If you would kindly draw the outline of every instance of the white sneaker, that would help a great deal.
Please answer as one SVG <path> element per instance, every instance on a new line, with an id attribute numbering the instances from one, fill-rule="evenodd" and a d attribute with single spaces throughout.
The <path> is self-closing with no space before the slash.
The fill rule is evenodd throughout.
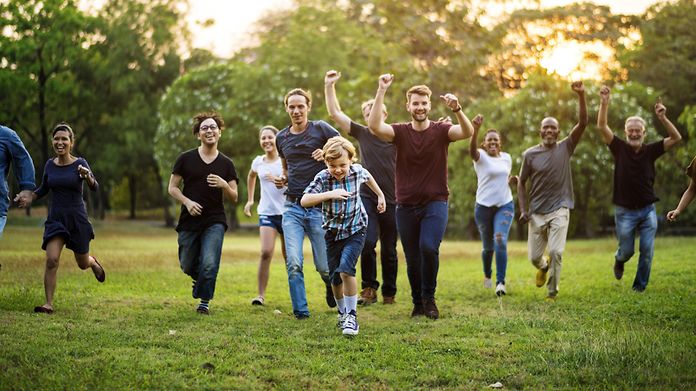
<path id="1" fill-rule="evenodd" d="M 506 289 L 504 284 L 502 283 L 498 283 L 496 287 L 495 292 L 497 296 L 501 296 L 506 295 Z"/>
<path id="2" fill-rule="evenodd" d="M 484 288 L 488 289 L 492 288 L 492 282 L 491 278 L 484 278 L 484 284 L 483 282 Z"/>
<path id="3" fill-rule="evenodd" d="M 343 323 L 343 329 L 342 333 L 346 336 L 353 336 L 357 335 L 359 331 L 359 327 L 356 315 L 351 313 L 345 315 L 345 319 Z"/>
<path id="4" fill-rule="evenodd" d="M 342 329 L 344 328 L 344 324 L 347 314 L 344 314 L 339 312 L 337 316 L 337 322 L 336 327 Z"/>

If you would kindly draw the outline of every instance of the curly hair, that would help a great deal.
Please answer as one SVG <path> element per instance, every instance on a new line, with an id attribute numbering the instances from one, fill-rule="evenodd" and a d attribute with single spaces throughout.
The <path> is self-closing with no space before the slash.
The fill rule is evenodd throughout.
<path id="1" fill-rule="evenodd" d="M 198 114 L 193 117 L 193 125 L 192 130 L 194 135 L 198 134 L 200 130 L 201 123 L 207 119 L 211 118 L 215 121 L 217 125 L 220 130 L 224 129 L 224 121 L 221 115 L 213 110 L 209 112 L 203 112 Z"/>

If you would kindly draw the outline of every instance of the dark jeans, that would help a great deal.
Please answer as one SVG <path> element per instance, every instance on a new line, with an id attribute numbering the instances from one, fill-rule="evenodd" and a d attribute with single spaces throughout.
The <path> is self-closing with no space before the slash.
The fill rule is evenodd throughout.
<path id="1" fill-rule="evenodd" d="M 344 273 L 355 277 L 358 257 L 364 246 L 366 229 L 364 228 L 345 239 L 335 240 L 336 234 L 335 230 L 327 230 L 325 237 L 327 252 L 327 258 L 329 270 L 329 277 L 332 285 L 337 286 L 342 284 L 340 273 Z"/>
<path id="2" fill-rule="evenodd" d="M 376 246 L 378 238 L 380 242 L 380 255 L 382 270 L 382 296 L 395 296 L 397 288 L 396 283 L 398 265 L 397 248 L 396 206 L 388 204 L 384 213 L 378 213 L 376 200 L 363 196 L 362 201 L 368 215 L 368 223 L 365 242 L 361 256 L 361 268 L 362 288 L 370 287 L 376 290 L 380 285 L 377 276 Z"/>
<path id="3" fill-rule="evenodd" d="M 194 298 L 199 298 L 205 300 L 209 300 L 213 298 L 216 284 L 216 280 L 219 268 L 221 253 L 225 230 L 224 224 L 214 224 L 201 231 L 180 231 L 178 234 L 179 256 L 179 260 L 182 271 L 196 281 L 192 294 Z"/>
<path id="4" fill-rule="evenodd" d="M 635 245 L 635 233 L 639 234 L 639 253 L 638 266 L 633 284 L 633 289 L 640 291 L 645 290 L 648 284 L 651 270 L 651 266 L 654 254 L 654 241 L 658 225 L 657 222 L 656 210 L 653 203 L 643 208 L 634 210 L 625 208 L 618 206 L 615 207 L 615 217 L 616 233 L 618 240 L 618 248 L 615 255 L 615 260 L 624 263 L 628 261 L 634 253 Z"/>
<path id="5" fill-rule="evenodd" d="M 483 245 L 482 256 L 484 274 L 486 278 L 491 278 L 492 274 L 492 260 L 495 252 L 496 262 L 496 283 L 505 283 L 506 270 L 507 264 L 507 242 L 512 220 L 514 216 L 514 201 L 510 202 L 499 207 L 494 206 L 488 207 L 476 203 L 475 208 L 475 219 Z"/>
<path id="6" fill-rule="evenodd" d="M 407 267 L 407 273 L 412 293 L 413 304 L 420 304 L 423 300 L 434 299 L 437 282 L 437 277 L 439 266 L 439 247 L 443 238 L 448 218 L 448 203 L 444 201 L 432 201 L 422 205 L 398 205 L 396 211 L 396 217 L 398 229 L 406 259 Z"/>

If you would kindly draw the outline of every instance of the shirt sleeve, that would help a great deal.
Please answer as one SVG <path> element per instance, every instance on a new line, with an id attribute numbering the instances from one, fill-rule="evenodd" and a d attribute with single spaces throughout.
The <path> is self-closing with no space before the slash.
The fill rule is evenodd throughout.
<path id="1" fill-rule="evenodd" d="M 324 132 L 324 134 L 327 140 L 333 137 L 340 136 L 340 133 L 333 127 L 329 124 L 324 121 L 319 120 L 319 123 Z"/>
<path id="2" fill-rule="evenodd" d="M 92 170 L 85 158 L 79 158 L 79 163 L 77 164 L 80 164 L 87 168 L 91 173 L 92 171 L 92 175 L 94 178 L 94 186 L 87 186 L 89 187 L 91 191 L 97 191 L 99 187 L 99 183 L 97 181 L 93 171 Z M 86 181 L 84 178 L 80 178 L 83 182 Z M 79 171 L 78 174 L 79 176 Z"/>
<path id="3" fill-rule="evenodd" d="M 530 165 L 527 159 L 527 151 L 523 152 L 521 167 L 520 166 L 519 180 L 521 182 L 525 182 L 530 175 L 531 174 L 530 169 L 531 171 Z"/>
<path id="4" fill-rule="evenodd" d="M 359 167 L 359 176 L 358 181 L 359 179 L 359 184 L 361 184 L 369 181 L 372 176 L 371 175 L 369 171 L 360 165 L 356 165 Z"/>
<path id="5" fill-rule="evenodd" d="M 348 134 L 353 137 L 359 141 L 363 135 L 365 131 L 365 130 L 362 126 L 358 124 L 351 120 L 350 124 L 350 128 Z"/>
<path id="6" fill-rule="evenodd" d="M 175 162 L 172 170 L 172 174 L 178 175 L 183 177 L 184 176 L 184 168 L 185 164 L 184 163 L 185 157 L 185 153 L 181 153 L 183 154 L 180 154 Z"/>
<path id="7" fill-rule="evenodd" d="M 225 179 L 226 182 L 229 182 L 233 180 L 238 183 L 239 183 L 239 181 L 237 173 L 236 168 L 232 160 L 230 159 L 228 163 L 228 167 Z"/>
<path id="8" fill-rule="evenodd" d="M 316 175 L 310 184 L 306 188 L 303 193 L 310 194 L 314 194 L 321 193 L 325 191 L 324 181 L 326 172 L 326 170 L 323 170 L 316 174 Z"/>
<path id="9" fill-rule="evenodd" d="M 39 199 L 47 195 L 49 190 L 48 181 L 48 174 L 47 172 L 49 167 L 50 159 L 45 163 L 41 185 L 33 192 L 37 195 L 37 199 Z"/>
<path id="10" fill-rule="evenodd" d="M 285 155 L 283 151 L 284 142 L 283 142 L 286 136 L 286 130 L 284 129 L 279 132 L 278 133 L 276 137 L 276 146 L 279 156 L 281 159 L 285 159 Z"/>
<path id="11" fill-rule="evenodd" d="M 649 153 L 653 161 L 660 157 L 661 156 L 666 152 L 664 148 L 664 140 L 659 140 L 659 141 L 652 143 L 647 146 Z"/>
<path id="12" fill-rule="evenodd" d="M 612 139 L 608 146 L 611 152 L 614 156 L 618 156 L 620 149 L 622 140 L 617 137 L 615 136 L 617 135 L 613 135 Z"/>
<path id="13" fill-rule="evenodd" d="M 33 162 L 29 154 L 18 135 L 14 131 L 10 131 L 9 144 L 9 149 L 13 159 L 14 169 L 15 176 L 19 184 L 21 190 L 32 190 L 36 187 L 35 180 L 35 172 Z"/>
<path id="14" fill-rule="evenodd" d="M 262 157 L 258 156 L 255 158 L 254 158 L 251 164 L 251 171 L 258 173 L 258 167 L 261 162 Z"/>

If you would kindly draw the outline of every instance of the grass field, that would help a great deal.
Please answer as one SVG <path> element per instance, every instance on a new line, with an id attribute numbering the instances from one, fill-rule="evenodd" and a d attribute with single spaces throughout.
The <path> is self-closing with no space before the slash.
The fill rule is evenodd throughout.
<path id="1" fill-rule="evenodd" d="M 351 340 L 340 335 L 335 326 L 336 316 L 324 303 L 322 282 L 308 260 L 305 275 L 312 318 L 299 322 L 292 317 L 285 270 L 278 251 L 273 263 L 266 307 L 251 307 L 250 300 L 255 294 L 258 242 L 256 236 L 226 235 L 216 294 L 209 317 L 197 315 L 189 278 L 178 269 L 175 232 L 141 223 L 108 222 L 98 224 L 92 250 L 107 270 L 107 283 L 98 284 L 90 271 L 79 270 L 70 251 L 64 251 L 59 271 L 54 315 L 32 314 L 33 306 L 43 304 L 43 253 L 40 249 L 42 227 L 35 225 L 9 225 L 0 243 L 0 389 L 213 389 L 483 389 L 498 381 L 508 389 L 637 389 L 695 389 L 696 381 L 696 243 L 693 238 L 658 238 L 650 285 L 643 295 L 630 291 L 637 259 L 628 264 L 623 281 L 616 281 L 612 274 L 614 239 L 569 242 L 566 250 L 559 299 L 554 303 L 544 302 L 545 288 L 534 287 L 534 269 L 526 259 L 526 243 L 511 242 L 507 284 L 509 294 L 500 303 L 491 290 L 483 289 L 479 242 L 448 241 L 442 245 L 437 299 L 441 312 L 441 320 L 410 319 L 410 291 L 401 254 L 396 306 L 377 304 L 359 309 L 360 334 Z"/>

